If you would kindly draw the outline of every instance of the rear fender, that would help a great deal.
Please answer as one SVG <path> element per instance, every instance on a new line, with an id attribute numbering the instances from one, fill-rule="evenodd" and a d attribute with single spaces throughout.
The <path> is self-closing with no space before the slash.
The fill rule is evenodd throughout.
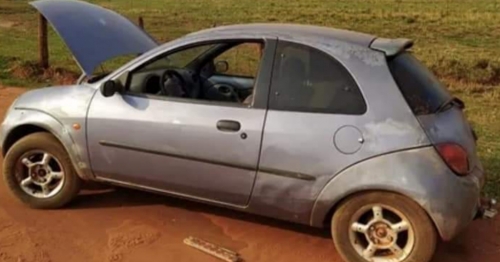
<path id="1" fill-rule="evenodd" d="M 328 216 L 340 201 L 351 195 L 364 191 L 377 190 L 388 191 L 398 193 L 408 197 L 420 205 L 427 213 L 433 221 L 443 240 L 449 240 L 471 221 L 476 212 L 479 195 L 479 181 L 469 178 L 461 178 L 453 174 L 439 156 L 432 146 L 418 148 L 402 151 L 376 157 L 354 165 L 333 178 L 324 188 L 319 195 L 312 209 L 310 224 L 317 227 L 322 227 Z"/>

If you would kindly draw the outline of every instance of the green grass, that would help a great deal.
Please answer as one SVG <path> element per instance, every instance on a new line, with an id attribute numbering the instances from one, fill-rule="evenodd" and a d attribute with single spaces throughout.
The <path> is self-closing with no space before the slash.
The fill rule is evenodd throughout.
<path id="1" fill-rule="evenodd" d="M 146 30 L 162 42 L 170 40 L 193 31 L 217 25 L 252 22 L 289 22 L 322 25 L 360 31 L 386 37 L 404 37 L 414 39 L 416 43 L 414 49 L 418 57 L 422 60 L 443 78 L 450 78 L 482 84 L 500 85 L 500 51 L 498 39 L 500 39 L 500 0 L 463 0 L 459 1 L 445 0 L 353 0 L 349 1 L 299 0 L 187 0 L 183 1 L 163 0 L 95 0 L 92 1 L 117 11 L 134 21 L 140 16 L 144 17 Z M 0 53 L 18 57 L 23 60 L 34 60 L 37 56 L 37 21 L 35 9 L 22 0 L 0 0 Z M 50 40 L 51 65 L 78 70 L 66 48 L 56 34 L 51 31 Z"/>
<path id="2" fill-rule="evenodd" d="M 487 172 L 488 180 L 485 191 L 488 195 L 499 197 L 500 195 L 500 106 L 500 87 L 492 87 L 490 91 L 478 93 L 472 92 L 454 92 L 457 96 L 464 100 L 466 107 L 465 111 L 468 118 L 471 122 L 479 136 L 478 145 L 479 154 L 482 162 Z"/>
<path id="3" fill-rule="evenodd" d="M 479 144 L 480 154 L 489 176 L 489 181 L 486 188 L 487 194 L 500 196 L 500 106 L 500 76 L 500 0 L 350 0 L 336 1 L 314 0 L 158 0 L 140 1 L 136 0 L 94 0 L 94 2 L 123 14 L 133 21 L 137 21 L 138 16 L 143 16 L 146 30 L 162 43 L 193 31 L 218 25 L 253 22 L 288 22 L 321 25 L 359 31 L 386 37 L 401 37 L 415 39 L 414 53 L 448 85 L 451 91 L 467 103 L 467 115 L 474 124 L 480 137 Z M 18 0 L 0 0 L 0 83 L 7 85 L 32 86 L 44 86 L 50 84 L 50 78 L 41 83 L 39 78 L 17 77 L 10 72 L 13 65 L 36 61 L 37 55 L 37 19 L 35 10 L 24 1 Z M 79 72 L 66 47 L 54 32 L 50 31 L 49 37 L 51 66 Z M 116 67 L 118 62 L 105 63 L 106 69 Z"/>

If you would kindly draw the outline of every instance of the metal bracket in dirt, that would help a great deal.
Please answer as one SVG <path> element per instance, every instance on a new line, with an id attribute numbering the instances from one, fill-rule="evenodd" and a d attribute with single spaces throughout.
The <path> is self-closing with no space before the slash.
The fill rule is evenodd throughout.
<path id="1" fill-rule="evenodd" d="M 486 219 L 491 219 L 495 218 L 498 214 L 498 210 L 496 208 L 497 204 L 497 200 L 495 199 L 491 199 L 483 198 L 481 201 L 479 211 L 481 218 Z"/>
<path id="2" fill-rule="evenodd" d="M 490 219 L 491 219 L 497 216 L 498 212 L 497 210 L 485 210 L 484 213 L 484 217 Z"/>
<path id="3" fill-rule="evenodd" d="M 497 216 L 498 212 L 496 208 L 495 207 L 497 204 L 497 200 L 495 199 L 491 199 L 490 198 L 489 203 L 487 210 L 486 208 L 483 215 L 487 218 L 489 218 L 491 219 Z"/>
<path id="4" fill-rule="evenodd" d="M 238 254 L 233 251 L 216 245 L 208 242 L 204 240 L 193 237 L 191 236 L 183 240 L 185 244 L 200 250 L 211 255 L 228 262 L 237 262 L 242 261 Z"/>

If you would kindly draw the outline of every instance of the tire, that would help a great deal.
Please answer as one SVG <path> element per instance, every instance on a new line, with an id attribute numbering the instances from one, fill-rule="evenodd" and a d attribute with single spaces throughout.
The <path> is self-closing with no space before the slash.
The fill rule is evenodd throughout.
<path id="1" fill-rule="evenodd" d="M 431 260 L 435 252 L 438 238 L 434 225 L 426 213 L 420 206 L 410 199 L 401 195 L 387 192 L 370 192 L 352 196 L 341 203 L 333 216 L 331 223 L 331 230 L 333 241 L 342 258 L 349 262 L 363 262 L 370 261 L 370 256 L 381 257 L 380 261 L 427 262 Z M 378 250 L 378 247 L 388 247 L 374 253 L 373 250 Z M 398 221 L 396 216 L 403 219 Z"/>
<path id="2" fill-rule="evenodd" d="M 35 209 L 54 209 L 63 207 L 71 201 L 78 193 L 82 185 L 82 181 L 78 176 L 73 166 L 69 156 L 65 149 L 55 137 L 49 133 L 41 132 L 31 134 L 17 141 L 9 150 L 5 156 L 3 174 L 4 180 L 12 194 L 23 203 Z M 48 185 L 42 187 L 37 184 L 41 180 Z M 32 178 L 33 173 L 44 175 L 44 177 L 36 175 L 37 179 Z M 37 157 L 43 157 L 37 162 L 30 162 Z M 20 181 L 29 180 L 24 187 Z M 53 189 L 48 194 L 44 194 L 52 187 Z M 22 161 L 29 159 L 28 165 Z M 47 163 L 46 165 L 38 164 L 40 163 Z M 44 161 L 46 155 L 48 160 Z M 32 169 L 27 167 L 32 165 Z M 43 190 L 48 187 L 47 191 Z M 42 191 L 36 193 L 37 190 Z"/>

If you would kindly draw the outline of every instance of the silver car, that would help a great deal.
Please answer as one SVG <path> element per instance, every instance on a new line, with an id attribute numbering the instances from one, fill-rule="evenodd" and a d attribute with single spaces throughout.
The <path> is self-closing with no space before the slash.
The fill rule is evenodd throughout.
<path id="1" fill-rule="evenodd" d="M 486 175 L 476 152 L 476 137 L 462 111 L 464 103 L 449 94 L 433 75 L 411 54 L 412 41 L 405 39 L 388 39 L 360 33 L 313 26 L 282 24 L 256 24 L 224 26 L 195 32 L 161 45 L 133 23 L 112 11 L 85 2 L 61 0 L 42 0 L 30 3 L 44 15 L 71 50 L 83 73 L 76 85 L 38 89 L 23 94 L 12 104 L 1 127 L 0 144 L 4 158 L 4 179 L 13 194 L 32 208 L 58 208 L 68 204 L 79 191 L 83 181 L 91 180 L 165 194 L 317 227 L 330 228 L 335 245 L 345 261 L 430 261 L 439 239 L 450 240 L 475 218 L 492 217 L 495 213 L 490 201 L 479 201 Z M 121 55 L 136 55 L 132 60 L 111 73 L 95 74 L 102 62 Z"/>

